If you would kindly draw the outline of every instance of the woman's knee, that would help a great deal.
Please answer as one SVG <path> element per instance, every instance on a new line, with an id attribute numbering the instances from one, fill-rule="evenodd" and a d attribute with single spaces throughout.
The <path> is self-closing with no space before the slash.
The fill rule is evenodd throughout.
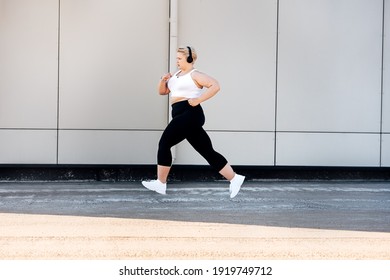
<path id="1" fill-rule="evenodd" d="M 163 149 L 159 148 L 158 150 L 157 157 L 157 161 L 159 165 L 166 166 L 170 166 L 172 163 L 172 155 L 170 149 Z"/>

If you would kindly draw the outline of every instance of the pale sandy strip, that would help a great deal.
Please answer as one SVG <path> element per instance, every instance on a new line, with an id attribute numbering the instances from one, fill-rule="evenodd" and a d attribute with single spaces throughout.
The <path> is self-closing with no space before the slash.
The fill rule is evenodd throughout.
<path id="1" fill-rule="evenodd" d="M 2 213 L 0 217 L 0 259 L 327 259 L 386 259 L 390 259 L 390 233 L 316 229 L 271 227 L 251 225 L 246 225 L 171 221 L 139 219 L 103 218 L 64 216 L 11 214 Z"/>

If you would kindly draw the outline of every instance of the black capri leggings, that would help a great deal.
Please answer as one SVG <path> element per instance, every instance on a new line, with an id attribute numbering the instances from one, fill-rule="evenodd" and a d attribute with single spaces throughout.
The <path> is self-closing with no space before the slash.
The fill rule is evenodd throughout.
<path id="1" fill-rule="evenodd" d="M 220 171 L 227 163 L 227 159 L 213 149 L 212 143 L 208 135 L 202 126 L 205 124 L 205 118 L 202 107 L 200 105 L 193 107 L 186 100 L 172 104 L 172 119 L 164 131 L 159 142 L 158 155 L 157 153 L 158 164 L 162 166 L 172 166 L 172 159 L 171 148 L 185 139 L 189 142 L 196 151 L 201 154 L 212 167 L 218 171 Z"/>

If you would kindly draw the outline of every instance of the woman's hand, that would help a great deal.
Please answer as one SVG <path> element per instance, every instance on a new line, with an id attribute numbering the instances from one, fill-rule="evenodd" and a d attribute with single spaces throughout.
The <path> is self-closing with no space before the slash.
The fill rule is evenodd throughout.
<path id="1" fill-rule="evenodd" d="M 161 77 L 161 81 L 166 82 L 172 77 L 172 74 L 170 73 L 168 73 L 166 74 Z"/>
<path id="2" fill-rule="evenodd" d="M 172 77 L 171 73 L 166 73 L 168 74 L 163 75 L 160 80 L 158 84 L 158 93 L 161 95 L 165 95 L 169 94 L 170 91 L 167 85 L 168 80 Z"/>
<path id="3" fill-rule="evenodd" d="M 192 100 L 194 104 L 194 105 L 191 106 L 195 106 L 213 97 L 220 89 L 220 87 L 218 81 L 211 77 L 205 74 L 198 71 L 194 71 L 191 76 L 199 88 L 203 88 L 204 87 L 208 89 L 204 92 L 203 92 L 201 96 Z"/>
<path id="4" fill-rule="evenodd" d="M 197 98 L 191 98 L 193 99 L 189 99 L 188 102 L 192 107 L 194 107 L 200 104 L 201 103 L 199 99 Z"/>

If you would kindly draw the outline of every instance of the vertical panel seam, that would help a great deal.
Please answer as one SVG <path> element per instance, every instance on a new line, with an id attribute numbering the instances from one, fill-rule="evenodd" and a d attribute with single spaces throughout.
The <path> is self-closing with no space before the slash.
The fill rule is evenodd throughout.
<path id="1" fill-rule="evenodd" d="M 385 41 L 385 9 L 386 5 L 385 4 L 386 0 L 383 0 L 382 7 L 382 38 L 382 42 L 381 65 L 381 89 L 380 105 L 381 103 L 380 112 L 380 133 L 379 154 L 379 167 L 382 167 L 382 152 L 383 146 L 382 148 L 383 142 L 383 111 L 384 103 L 383 105 L 384 87 L 384 57 L 385 51 L 384 53 Z"/>
<path id="2" fill-rule="evenodd" d="M 275 100 L 274 125 L 274 166 L 276 166 L 277 162 L 277 117 L 278 111 L 277 113 L 278 105 L 278 71 L 279 43 L 279 0 L 276 0 L 276 44 L 275 49 L 276 47 L 275 54 Z"/>
<path id="3" fill-rule="evenodd" d="M 59 113 L 60 107 L 59 103 L 60 97 L 60 20 L 61 15 L 60 11 L 61 7 L 61 0 L 58 0 L 58 14 L 57 41 L 57 129 L 56 127 L 57 132 L 56 159 L 56 163 L 58 166 L 59 162 L 59 119 L 60 111 Z"/>
<path id="4" fill-rule="evenodd" d="M 168 3 L 168 18 L 169 22 L 168 27 L 168 63 L 167 68 L 168 66 L 167 72 L 171 71 L 170 70 L 170 59 L 171 41 L 171 12 L 172 7 L 171 0 L 169 0 Z M 168 97 L 167 104 L 168 109 L 167 112 L 167 123 L 169 123 L 169 99 Z"/>

